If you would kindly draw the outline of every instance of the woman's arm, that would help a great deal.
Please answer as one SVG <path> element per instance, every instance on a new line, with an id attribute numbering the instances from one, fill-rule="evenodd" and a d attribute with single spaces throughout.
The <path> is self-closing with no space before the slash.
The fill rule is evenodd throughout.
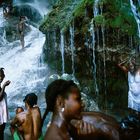
<path id="1" fill-rule="evenodd" d="M 128 61 L 126 60 L 123 61 L 117 64 L 118 67 L 122 69 L 121 70 L 125 71 L 123 72 L 128 72 L 128 69 L 124 64 Z"/>
<path id="2" fill-rule="evenodd" d="M 9 80 L 4 83 L 0 92 L 0 102 L 3 98 L 6 85 L 7 87 L 10 83 L 10 82 Z"/>

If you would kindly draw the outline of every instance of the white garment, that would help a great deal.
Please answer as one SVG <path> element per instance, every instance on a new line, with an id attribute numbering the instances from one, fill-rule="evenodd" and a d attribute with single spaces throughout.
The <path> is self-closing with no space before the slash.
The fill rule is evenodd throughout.
<path id="1" fill-rule="evenodd" d="M 138 72 L 134 75 L 132 75 L 129 71 L 128 74 L 128 82 L 129 86 L 128 99 L 128 107 L 140 112 L 140 73 Z"/>
<path id="2" fill-rule="evenodd" d="M 7 97 L 6 93 L 4 93 L 4 97 L 0 102 L 0 125 L 7 122 L 9 117 L 8 114 L 7 101 Z"/>

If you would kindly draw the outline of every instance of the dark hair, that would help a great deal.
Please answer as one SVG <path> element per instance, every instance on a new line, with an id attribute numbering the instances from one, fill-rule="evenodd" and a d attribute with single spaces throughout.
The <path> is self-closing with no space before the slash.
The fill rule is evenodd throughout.
<path id="1" fill-rule="evenodd" d="M 20 16 L 19 18 L 20 22 L 22 19 L 25 19 L 25 16 Z"/>
<path id="2" fill-rule="evenodd" d="M 37 101 L 38 99 L 35 93 L 30 93 L 26 95 L 23 101 L 25 102 L 26 101 L 29 106 L 32 107 L 37 104 Z"/>
<path id="3" fill-rule="evenodd" d="M 16 113 L 19 113 L 19 110 L 24 111 L 24 109 L 23 108 L 19 106 L 19 107 L 16 108 Z"/>
<path id="4" fill-rule="evenodd" d="M 50 84 L 48 86 L 45 93 L 45 96 L 47 107 L 43 117 L 43 121 L 44 121 L 46 116 L 48 113 L 49 112 L 53 112 L 54 110 L 56 99 L 58 96 L 62 96 L 64 99 L 68 98 L 69 95 L 72 87 L 74 87 L 78 88 L 78 87 L 72 80 L 68 81 L 61 79 L 57 80 L 54 81 Z"/>
<path id="5" fill-rule="evenodd" d="M 4 70 L 4 68 L 0 68 L 0 75 L 4 77 L 5 77 Z"/>

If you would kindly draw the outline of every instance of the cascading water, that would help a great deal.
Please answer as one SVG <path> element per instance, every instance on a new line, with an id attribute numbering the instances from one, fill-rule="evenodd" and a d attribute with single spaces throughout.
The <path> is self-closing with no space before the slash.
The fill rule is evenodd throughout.
<path id="1" fill-rule="evenodd" d="M 64 45 L 65 47 L 64 42 L 64 35 L 62 31 L 61 32 L 61 36 L 60 49 L 62 61 L 62 75 L 65 71 L 65 66 L 64 53 Z"/>
<path id="2" fill-rule="evenodd" d="M 133 2 L 133 0 L 130 0 L 131 9 L 137 24 L 138 30 L 138 36 L 140 39 L 140 16 L 138 11 L 136 7 Z M 138 50 L 140 51 L 140 45 Z M 140 2 L 138 1 L 139 6 L 140 4 Z"/>
<path id="3" fill-rule="evenodd" d="M 90 28 L 92 37 L 92 43 L 93 57 L 93 75 L 94 79 L 95 93 L 98 94 L 98 89 L 96 75 L 96 64 L 95 59 L 96 61 L 95 54 L 95 36 L 94 23 L 91 23 L 91 28 L 90 26 L 91 30 Z M 99 13 L 98 8 L 98 0 L 96 0 L 93 7 L 93 14 L 95 18 L 98 14 Z"/>
<path id="4" fill-rule="evenodd" d="M 0 9 L 0 30 L 2 33 L 0 36 L 3 40 L 3 42 L 1 42 L 0 51 L 0 67 L 4 67 L 5 69 L 5 74 L 6 76 L 4 81 L 6 80 L 10 80 L 11 84 L 6 88 L 6 90 L 8 97 L 8 107 L 11 108 L 15 108 L 15 106 L 22 106 L 23 104 L 23 98 L 26 94 L 30 92 L 34 92 L 37 94 L 39 94 L 39 98 L 41 98 L 41 103 L 39 103 L 40 108 L 41 107 L 45 107 L 44 95 L 40 93 L 44 92 L 47 84 L 47 78 L 49 74 L 49 70 L 48 67 L 43 64 L 41 64 L 42 62 L 41 61 L 42 49 L 45 42 L 45 35 L 41 33 L 38 29 L 33 27 L 33 26 L 28 25 L 30 29 L 28 33 L 25 37 L 25 47 L 22 51 L 21 46 L 19 39 L 10 43 L 6 40 L 6 37 L 4 37 L 5 32 L 4 27 L 6 21 L 3 16 L 2 9 Z"/>
<path id="5" fill-rule="evenodd" d="M 137 23 L 138 29 L 138 35 L 140 39 L 140 15 L 139 15 L 136 7 L 133 2 L 133 0 L 130 0 L 131 9 L 133 13 L 135 19 Z"/>
<path id="6" fill-rule="evenodd" d="M 42 17 L 42 19 L 47 12 L 48 14 L 48 4 L 46 0 L 42 0 L 41 2 L 38 0 L 31 0 L 33 1 L 29 0 L 24 1 L 22 0 L 14 0 L 13 3 L 14 7 L 16 5 L 20 6 L 20 5 L 24 6 L 22 5 L 27 5 L 35 8 L 39 13 Z"/>
<path id="7" fill-rule="evenodd" d="M 71 44 L 70 42 L 71 52 L 72 66 L 72 74 L 74 77 L 75 73 L 74 62 L 74 54 L 75 56 L 74 52 L 74 48 L 75 50 L 74 45 L 74 25 L 72 26 L 70 26 L 70 40 Z"/>
<path id="8" fill-rule="evenodd" d="M 105 107 L 107 107 L 107 103 L 106 96 L 107 92 L 106 89 L 107 85 L 106 76 L 106 54 L 105 41 L 105 33 L 104 22 L 103 25 L 101 27 L 102 34 L 102 38 L 103 52 L 103 60 L 104 72 L 103 70 L 104 74 L 104 90 L 105 100 L 104 98 L 105 102 Z M 100 7 L 101 12 L 101 16 L 103 12 L 102 11 L 102 7 Z"/>

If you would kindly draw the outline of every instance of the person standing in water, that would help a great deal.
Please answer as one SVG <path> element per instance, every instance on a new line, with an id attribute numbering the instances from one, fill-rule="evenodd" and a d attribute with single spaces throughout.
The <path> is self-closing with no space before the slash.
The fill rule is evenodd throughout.
<path id="1" fill-rule="evenodd" d="M 4 1 L 2 4 L 3 10 L 3 15 L 6 16 L 7 16 L 8 10 L 7 9 L 7 5 Z"/>
<path id="2" fill-rule="evenodd" d="M 24 39 L 25 25 L 25 17 L 24 16 L 20 16 L 19 22 L 18 25 L 18 31 L 19 35 L 22 48 L 23 50 L 25 43 Z"/>
<path id="3" fill-rule="evenodd" d="M 4 72 L 4 68 L 0 68 L 0 140 L 4 140 L 4 134 L 5 126 L 8 120 L 8 114 L 7 99 L 7 93 L 6 95 L 5 91 L 6 85 L 7 87 L 10 83 L 10 81 L 9 80 L 4 83 L 2 87 L 1 84 L 5 76 Z"/>
<path id="4" fill-rule="evenodd" d="M 118 65 L 123 71 L 127 72 L 128 76 L 128 84 L 129 88 L 128 95 L 128 108 L 130 108 L 132 112 L 139 116 L 140 119 L 140 57 L 138 56 L 135 60 L 134 58 L 129 61 L 128 67 L 124 65 L 126 61 L 119 63 Z"/>

